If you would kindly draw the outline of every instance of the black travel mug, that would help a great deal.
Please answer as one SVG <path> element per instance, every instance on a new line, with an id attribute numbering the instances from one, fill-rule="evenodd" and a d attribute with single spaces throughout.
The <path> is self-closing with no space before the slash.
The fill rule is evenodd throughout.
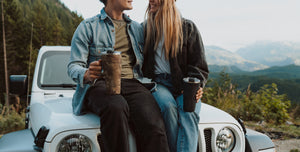
<path id="1" fill-rule="evenodd" d="M 196 96 L 197 92 L 200 87 L 200 80 L 198 78 L 192 77 L 187 77 L 183 79 L 184 85 L 183 84 L 184 89 L 183 96 L 183 110 L 186 112 L 193 112 L 195 110 L 196 102 Z"/>

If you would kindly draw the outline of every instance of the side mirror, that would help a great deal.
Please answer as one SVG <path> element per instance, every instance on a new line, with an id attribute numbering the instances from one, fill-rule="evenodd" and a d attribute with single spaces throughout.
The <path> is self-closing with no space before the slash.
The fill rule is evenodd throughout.
<path id="1" fill-rule="evenodd" d="M 26 95 L 27 91 L 28 80 L 27 75 L 11 75 L 9 78 L 9 91 L 11 94 L 22 95 Z"/>

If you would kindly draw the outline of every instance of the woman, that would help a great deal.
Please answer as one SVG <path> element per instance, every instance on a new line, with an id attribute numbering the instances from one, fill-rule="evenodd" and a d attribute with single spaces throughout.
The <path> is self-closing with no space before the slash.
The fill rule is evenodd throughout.
<path id="1" fill-rule="evenodd" d="M 149 0 L 149 5 L 146 12 L 147 16 L 147 19 L 144 25 L 145 29 L 144 67 L 143 68 L 144 76 L 151 78 L 157 83 L 157 90 L 153 94 L 159 104 L 164 120 L 167 132 L 168 141 L 171 152 L 196 152 L 197 148 L 199 115 L 201 104 L 200 99 L 202 96 L 202 88 L 206 82 L 208 75 L 208 67 L 205 58 L 204 49 L 200 34 L 199 33 L 196 26 L 192 21 L 182 18 L 178 10 L 175 5 L 175 0 Z M 188 76 L 196 77 L 202 81 L 202 86 L 198 91 L 196 96 L 197 102 L 196 107 L 194 112 L 183 112 L 183 78 Z"/>

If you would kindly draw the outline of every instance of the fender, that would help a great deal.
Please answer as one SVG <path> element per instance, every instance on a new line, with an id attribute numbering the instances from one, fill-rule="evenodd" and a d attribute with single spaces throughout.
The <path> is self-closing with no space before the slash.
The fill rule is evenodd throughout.
<path id="1" fill-rule="evenodd" d="M 267 136 L 266 135 L 256 131 L 250 129 L 246 129 L 247 131 L 246 136 L 245 134 L 246 140 L 246 152 L 262 152 L 275 151 L 275 146 L 271 139 Z"/>

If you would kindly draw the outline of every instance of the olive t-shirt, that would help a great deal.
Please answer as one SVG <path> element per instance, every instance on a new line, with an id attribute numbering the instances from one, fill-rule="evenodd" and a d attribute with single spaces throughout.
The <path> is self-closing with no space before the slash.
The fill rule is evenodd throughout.
<path id="1" fill-rule="evenodd" d="M 130 38 L 126 30 L 127 26 L 126 22 L 123 20 L 112 20 L 115 28 L 115 43 L 114 50 L 117 51 L 121 52 L 122 60 L 122 67 L 121 78 L 132 79 L 133 77 L 133 67 L 132 67 L 135 61 L 135 58 L 131 43 Z"/>

